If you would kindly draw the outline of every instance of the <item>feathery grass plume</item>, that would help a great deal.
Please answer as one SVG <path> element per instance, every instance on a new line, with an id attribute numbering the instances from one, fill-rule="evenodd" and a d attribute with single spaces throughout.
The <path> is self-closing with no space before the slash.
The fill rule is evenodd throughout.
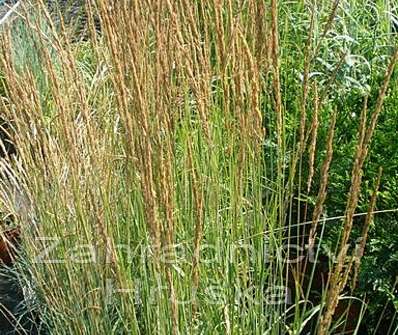
<path id="1" fill-rule="evenodd" d="M 304 152 L 307 140 L 306 139 L 309 134 L 306 135 L 307 111 L 307 103 L 310 85 L 310 80 L 309 76 L 311 67 L 311 63 L 314 57 L 312 48 L 315 17 L 315 3 L 311 9 L 310 21 L 304 49 L 304 58 L 302 82 L 302 92 L 300 102 L 300 108 L 298 136 L 297 149 L 292 161 L 289 176 L 288 188 L 291 189 L 294 187 L 293 185 L 296 179 L 297 169 L 297 164 L 300 163 L 300 169 L 299 173 L 298 188 L 301 189 L 301 168 L 302 156 Z M 300 206 L 299 202 L 298 206 Z"/>
<path id="2" fill-rule="evenodd" d="M 307 167 L 301 159 L 296 172 L 293 162 L 309 142 L 309 163 L 312 173 L 303 189 L 311 190 L 316 154 L 326 149 L 316 212 L 321 213 L 328 182 L 327 176 L 332 155 L 335 113 L 331 119 L 325 148 L 317 138 L 322 111 L 330 108 L 331 87 L 339 83 L 344 58 L 322 75 L 312 75 L 332 38 L 332 26 L 339 30 L 338 0 L 315 9 L 309 14 L 302 3 L 218 0 L 210 1 L 118 1 L 86 1 L 87 25 L 92 40 L 82 41 L 74 35 L 68 19 L 60 18 L 41 0 L 30 11 L 22 6 L 17 19 L 26 28 L 21 39 L 18 30 L 5 31 L 1 38 L 0 80 L 5 86 L 0 106 L 6 118 L 12 120 L 20 160 L 13 167 L 18 186 L 25 191 L 34 208 L 32 215 L 37 223 L 33 235 L 19 216 L 16 221 L 21 227 L 29 275 L 20 274 L 33 285 L 41 307 L 39 313 L 53 334 L 129 333 L 134 334 L 256 333 L 279 334 L 300 331 L 318 309 L 298 301 L 290 306 L 285 270 L 290 261 L 291 245 L 283 232 L 295 226 L 303 226 L 293 215 L 293 190 L 301 189 L 302 171 Z M 306 84 L 301 88 L 295 70 L 302 67 L 301 48 L 308 49 L 304 68 Z M 6 190 L 1 189 L 0 202 L 12 202 Z M 293 7 L 298 9 L 299 23 L 291 19 Z M 310 127 L 307 118 L 310 103 L 314 109 Z M 101 32 L 96 30 L 97 16 L 101 24 Z"/>
<path id="3" fill-rule="evenodd" d="M 326 297 L 326 311 L 322 314 L 318 329 L 320 335 L 326 334 L 331 326 L 333 316 L 338 302 L 338 298 L 341 292 L 344 287 L 352 266 L 352 261 L 344 270 L 344 267 L 349 246 L 348 242 L 351 234 L 353 222 L 353 218 L 357 205 L 360 191 L 362 175 L 362 168 L 368 153 L 368 148 L 377 123 L 377 120 L 382 110 L 384 100 L 390 80 L 398 58 L 398 49 L 395 49 L 385 73 L 384 79 L 380 88 L 374 111 L 372 112 L 369 125 L 366 127 L 365 122 L 361 122 L 362 129 L 360 129 L 360 139 L 357 148 L 354 162 L 352 172 L 351 186 L 348 197 L 342 236 L 339 242 L 339 249 L 337 257 L 337 262 L 330 277 L 329 286 Z"/>
<path id="4" fill-rule="evenodd" d="M 275 207 L 275 215 L 277 219 L 277 225 L 281 224 L 285 219 L 285 200 L 287 204 L 289 199 L 285 199 L 285 168 L 285 136 L 285 122 L 284 107 L 282 103 L 281 81 L 280 72 L 279 36 L 278 17 L 279 13 L 278 8 L 278 1 L 272 0 L 271 3 L 270 13 L 271 19 L 270 31 L 271 49 L 270 53 L 271 57 L 272 90 L 273 94 L 273 110 L 275 117 L 276 139 L 276 186 Z M 274 279 L 273 279 L 270 285 L 274 287 L 278 287 L 278 278 L 276 274 Z M 273 269 L 278 274 L 280 264 Z M 281 246 L 276 246 L 277 250 Z"/>
<path id="5" fill-rule="evenodd" d="M 311 130 L 306 133 L 307 103 L 309 91 L 309 75 L 312 64 L 319 53 L 323 41 L 331 29 L 339 7 L 339 0 L 333 2 L 331 11 L 328 16 L 327 21 L 322 31 L 322 33 L 312 51 L 311 48 L 314 32 L 316 9 L 316 3 L 314 3 L 311 9 L 309 28 L 304 49 L 304 61 L 302 95 L 300 105 L 300 119 L 298 149 L 294 155 L 289 173 L 289 177 L 287 185 L 289 189 L 293 188 L 297 172 L 297 165 L 300 161 L 300 166 L 298 186 L 301 190 L 301 168 L 302 156 L 311 133 Z M 345 59 L 345 54 L 344 54 L 334 68 L 321 97 L 322 98 L 317 98 L 317 106 L 318 110 L 323 104 L 329 93 L 329 87 L 335 82 L 338 72 L 342 65 Z M 304 217 L 306 216 L 307 210 L 307 204 L 304 210 Z M 300 200 L 298 205 L 300 208 Z M 306 234 L 304 230 L 303 235 Z"/>
<path id="6" fill-rule="evenodd" d="M 308 164 L 308 168 L 309 172 L 308 173 L 307 186 L 306 191 L 308 196 L 311 189 L 314 172 L 314 166 L 316 150 L 317 138 L 318 134 L 319 120 L 319 99 L 317 85 L 314 85 L 314 107 L 311 125 L 311 131 L 310 142 L 308 150 L 309 155 Z M 303 216 L 306 218 L 306 215 Z"/>
<path id="7" fill-rule="evenodd" d="M 165 266 L 161 265 L 162 249 L 174 247 L 174 184 L 172 176 L 174 150 L 171 141 L 174 135 L 173 121 L 175 116 L 170 104 L 173 100 L 175 92 L 173 86 L 173 66 L 175 51 L 175 42 L 169 44 L 167 40 L 171 26 L 161 24 L 161 20 L 174 14 L 168 12 L 168 7 L 152 3 L 150 9 L 156 16 L 148 16 L 144 7 L 139 6 L 134 9 L 133 14 L 137 17 L 134 25 L 128 23 L 131 8 L 126 4 L 117 5 L 109 11 L 105 2 L 101 2 L 99 6 L 103 21 L 102 25 L 106 40 L 112 53 L 112 62 L 114 67 L 113 80 L 114 86 L 119 92 L 118 103 L 120 107 L 121 117 L 126 126 L 126 144 L 129 155 L 133 159 L 132 166 L 137 165 L 138 169 L 140 186 L 144 198 L 146 220 L 151 236 L 157 280 L 160 284 L 162 273 L 165 273 L 169 286 L 172 315 L 172 333 L 178 333 L 178 308 L 173 276 L 170 263 Z M 129 61 L 119 56 L 124 53 L 129 55 Z M 113 21 L 116 14 L 120 18 L 120 22 Z M 122 30 L 121 24 L 125 25 L 125 34 L 121 34 Z M 143 44 L 147 48 L 148 54 L 142 51 Z M 122 50 L 126 42 L 130 45 L 126 50 Z M 149 27 L 149 31 L 145 35 L 141 33 Z M 150 39 L 153 39 L 153 44 L 148 44 Z M 155 58 L 151 55 L 153 51 Z"/>
<path id="8" fill-rule="evenodd" d="M 260 70 L 264 73 L 268 73 L 269 63 L 269 57 L 268 53 L 270 49 L 269 45 L 270 41 L 269 36 L 269 22 L 263 18 L 265 18 L 268 10 L 267 6 L 264 2 L 260 2 L 254 1 L 252 4 L 252 12 L 251 14 L 255 21 L 253 29 L 255 32 L 252 34 L 256 36 L 255 43 L 253 47 L 255 51 L 254 57 L 256 61 L 255 62 Z"/>
<path id="9" fill-rule="evenodd" d="M 325 200 L 326 199 L 330 165 L 333 157 L 333 142 L 335 131 L 336 120 L 337 116 L 337 112 L 336 111 L 332 114 L 330 122 L 327 139 L 326 152 L 324 160 L 322 164 L 321 171 L 321 178 L 320 187 L 318 191 L 317 199 L 314 210 L 312 218 L 311 228 L 309 233 L 308 242 L 308 249 L 312 250 L 315 244 L 316 233 L 317 229 L 318 223 L 322 214 Z"/>
<path id="10" fill-rule="evenodd" d="M 315 57 L 317 55 L 322 45 L 321 42 L 325 39 L 327 35 L 330 31 L 333 25 L 334 20 L 335 20 L 340 3 L 340 0 L 333 0 L 335 1 L 331 4 L 332 6 L 330 13 L 328 16 L 327 20 L 320 37 L 314 53 Z"/>
<path id="11" fill-rule="evenodd" d="M 363 225 L 362 231 L 359 244 L 354 252 L 354 257 L 353 259 L 354 265 L 352 281 L 351 289 L 354 290 L 357 284 L 358 275 L 362 257 L 363 257 L 368 236 L 370 226 L 373 221 L 375 206 L 376 206 L 377 194 L 381 183 L 382 173 L 383 170 L 380 166 L 378 175 L 375 183 L 374 190 L 371 197 L 368 207 L 368 211 L 366 215 L 365 221 Z"/>
<path id="12" fill-rule="evenodd" d="M 140 68 L 144 63 L 134 63 L 135 58 L 145 62 L 146 58 L 137 46 L 141 43 L 145 45 L 148 36 L 142 36 L 138 35 L 138 29 L 143 25 L 149 23 L 143 13 L 140 12 L 143 8 L 136 8 L 138 17 L 137 27 L 133 27 L 131 24 L 126 26 L 126 37 L 117 34 L 121 32 L 117 27 L 129 18 L 122 5 L 117 6 L 113 11 L 109 11 L 105 2 L 101 1 L 99 4 L 104 22 L 103 24 L 106 35 L 107 42 L 112 53 L 112 60 L 114 67 L 114 71 L 112 79 L 115 86 L 119 91 L 118 97 L 120 106 L 121 115 L 126 125 L 130 128 L 127 141 L 130 150 L 132 150 L 132 157 L 136 159 L 137 155 L 141 157 L 138 163 L 140 174 L 140 181 L 146 206 L 145 212 L 153 240 L 155 262 L 159 262 L 161 243 L 161 225 L 159 218 L 154 171 L 154 150 L 152 139 L 155 132 L 151 124 L 147 110 L 150 105 L 150 92 L 143 92 L 142 89 L 151 83 L 150 73 L 143 73 Z M 122 54 L 122 48 L 127 38 L 131 38 L 129 47 L 125 51 L 132 61 L 126 62 L 118 56 Z M 129 84 L 136 95 L 136 100 L 132 101 L 130 97 Z M 139 138 L 135 137 L 134 130 L 140 131 L 143 135 Z M 119 15 L 120 21 L 115 23 L 115 15 Z"/>
<path id="13" fill-rule="evenodd" d="M 275 100 L 275 106 L 274 104 L 276 119 L 277 140 L 278 152 L 278 175 L 282 176 L 282 171 L 284 151 L 284 138 L 283 111 L 281 91 L 280 77 L 279 54 L 279 42 L 278 19 L 278 4 L 276 0 L 271 0 L 271 42 L 272 40 L 271 49 L 271 55 L 273 78 L 273 88 Z"/>
<path id="14" fill-rule="evenodd" d="M 305 134 L 307 114 L 307 102 L 309 90 L 309 76 L 312 56 L 311 54 L 311 50 L 314 28 L 315 3 L 311 10 L 310 23 L 308 30 L 308 35 L 305 46 L 304 57 L 303 81 L 302 88 L 302 96 L 300 112 L 300 117 L 299 140 L 299 152 L 304 152 Z"/>

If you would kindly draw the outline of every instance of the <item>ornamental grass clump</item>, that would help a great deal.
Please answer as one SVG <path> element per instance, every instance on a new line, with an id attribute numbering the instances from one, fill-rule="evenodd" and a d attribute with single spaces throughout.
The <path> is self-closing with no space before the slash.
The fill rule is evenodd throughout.
<path id="1" fill-rule="evenodd" d="M 80 34 L 81 21 L 64 17 L 63 6 L 48 6 L 47 1 L 24 2 L 1 29 L 0 42 L 1 117 L 7 122 L 15 153 L 1 159 L 25 205 L 19 207 L 9 195 L 12 188 L 6 178 L 0 178 L 0 210 L 21 231 L 13 269 L 26 294 L 21 298 L 32 316 L 31 322 L 52 334 L 236 334 L 299 334 L 306 331 L 324 334 L 336 328 L 347 315 L 338 305 L 352 271 L 358 278 L 381 176 L 369 204 L 361 241 L 352 260 L 347 245 L 352 236 L 353 219 L 359 201 L 362 172 L 396 62 L 396 51 L 390 63 L 375 106 L 367 108 L 372 93 L 352 87 L 365 102 L 360 121 L 349 194 L 341 209 L 346 208 L 335 266 L 327 268 L 328 281 L 314 288 L 318 261 L 324 260 L 325 235 L 330 222 L 337 226 L 334 209 L 329 206 L 339 150 L 345 110 L 339 105 L 349 88 L 348 53 L 349 38 L 334 38 L 350 19 L 345 3 L 293 4 L 294 10 L 281 2 L 242 1 L 116 1 L 96 0 L 68 9 L 68 13 L 84 13 L 84 33 Z M 376 90 L 386 57 L 378 58 L 369 83 Z M 12 323 L 19 332 L 27 331 L 26 324 Z M 359 327 L 363 314 L 356 314 Z M 383 50 L 391 54 L 392 47 Z"/>

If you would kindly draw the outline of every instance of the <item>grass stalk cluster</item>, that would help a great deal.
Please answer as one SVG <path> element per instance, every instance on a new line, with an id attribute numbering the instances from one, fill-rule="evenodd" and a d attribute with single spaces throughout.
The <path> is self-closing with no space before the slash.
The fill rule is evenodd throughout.
<path id="1" fill-rule="evenodd" d="M 327 4 L 293 4 L 303 16 L 298 37 L 294 37 L 289 8 L 275 0 L 269 1 L 151 1 L 87 1 L 84 9 L 87 40 L 78 40 L 71 23 L 58 17 L 41 0 L 36 4 L 22 5 L 13 24 L 0 26 L 1 115 L 9 124 L 18 155 L 3 160 L 10 173 L 2 179 L 1 212 L 14 217 L 15 224 L 22 230 L 23 251 L 16 265 L 20 278 L 29 283 L 35 297 L 31 307 L 37 315 L 41 327 L 55 334 L 301 334 L 306 328 L 323 335 L 341 329 L 337 318 L 348 320 L 350 314 L 336 311 L 351 274 L 356 282 L 381 179 L 381 173 L 370 201 L 361 243 L 353 257 L 349 252 L 353 221 L 360 197 L 362 172 L 398 57 L 398 51 L 392 47 L 373 76 L 380 78 L 385 68 L 384 82 L 371 81 L 372 89 L 380 88 L 375 105 L 368 109 L 369 92 L 362 93 L 365 103 L 361 119 L 336 264 L 330 270 L 328 282 L 319 293 L 322 298 L 313 305 L 308 301 L 311 287 L 303 287 L 304 274 L 308 268 L 315 282 L 316 263 L 310 262 L 306 251 L 314 249 L 317 261 L 324 228 L 324 220 L 338 127 L 342 112 L 335 101 L 344 95 L 340 81 L 348 50 L 340 50 L 324 75 L 317 77 L 316 69 L 327 51 L 334 48 L 333 36 L 345 14 L 346 0 Z M 305 264 L 300 263 L 301 274 L 292 282 L 292 256 L 298 247 L 304 250 Z M 23 206 L 9 199 L 9 190 L 16 188 L 23 200 Z M 307 216 L 312 218 L 310 231 L 300 229 Z M 302 199 L 313 195 L 314 203 Z"/>

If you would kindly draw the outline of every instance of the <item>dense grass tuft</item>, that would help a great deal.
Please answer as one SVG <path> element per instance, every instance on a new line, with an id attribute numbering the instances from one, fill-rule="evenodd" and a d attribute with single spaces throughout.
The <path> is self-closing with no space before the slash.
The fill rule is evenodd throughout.
<path id="1" fill-rule="evenodd" d="M 377 189 L 381 188 L 381 175 L 368 179 L 366 164 L 386 99 L 396 92 L 395 66 L 398 56 L 389 8 L 366 1 L 364 7 L 353 1 L 310 2 L 246 1 L 117 1 L 110 6 L 106 0 L 86 1 L 84 39 L 76 38 L 76 27 L 40 2 L 22 5 L 12 23 L 1 25 L 1 117 L 5 120 L 18 153 L 2 158 L 1 212 L 9 216 L 22 231 L 20 254 L 13 268 L 22 288 L 29 287 L 30 306 L 24 316 L 34 315 L 29 321 L 52 334 L 297 334 L 362 333 L 368 298 L 356 292 L 360 267 L 376 206 Z M 334 211 L 330 210 L 334 195 L 328 191 L 341 179 L 350 184 Z M 342 153 L 342 139 L 347 122 L 351 122 L 351 152 L 341 160 L 335 158 Z M 354 214 L 364 205 L 368 211 L 358 237 Z M 388 320 L 390 334 L 398 331 L 393 317 Z M 347 166 L 345 173 L 335 174 L 338 165 Z M 368 324 L 368 332 L 376 331 L 377 325 Z M 363 192 L 363 174 L 369 187 Z M 324 238 L 333 236 L 333 246 Z M 330 232 L 329 223 L 339 231 Z"/>

